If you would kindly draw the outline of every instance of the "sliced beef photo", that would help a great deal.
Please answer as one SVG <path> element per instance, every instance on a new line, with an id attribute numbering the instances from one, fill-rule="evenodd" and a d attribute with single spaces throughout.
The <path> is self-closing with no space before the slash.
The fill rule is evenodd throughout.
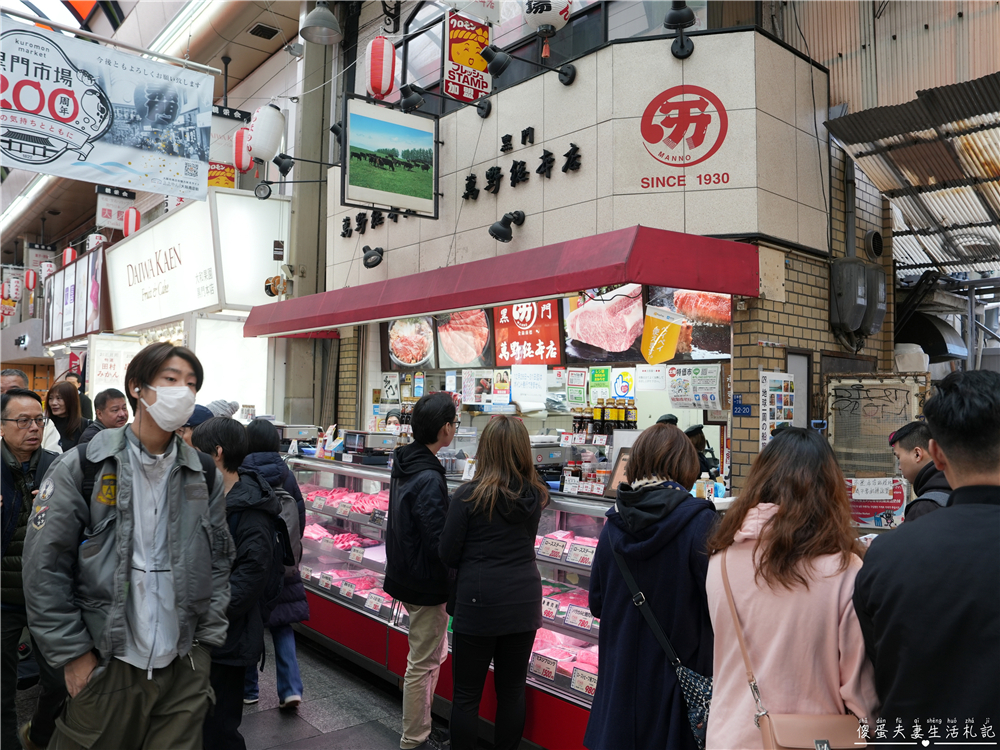
<path id="1" fill-rule="evenodd" d="M 488 319 L 483 309 L 452 313 L 448 322 L 437 327 L 442 347 L 450 359 L 457 365 L 474 364 L 482 353 L 489 339 Z"/>
<path id="2" fill-rule="evenodd" d="M 567 320 L 568 335 L 573 339 L 611 352 L 627 351 L 642 332 L 644 319 L 641 286 L 637 284 L 629 284 L 606 294 L 607 300 L 597 299 L 589 300 L 568 315 Z"/>
<path id="3" fill-rule="evenodd" d="M 729 325 L 731 321 L 731 300 L 729 295 L 707 292 L 678 290 L 673 293 L 673 300 L 676 311 L 696 323 L 720 325 Z"/>

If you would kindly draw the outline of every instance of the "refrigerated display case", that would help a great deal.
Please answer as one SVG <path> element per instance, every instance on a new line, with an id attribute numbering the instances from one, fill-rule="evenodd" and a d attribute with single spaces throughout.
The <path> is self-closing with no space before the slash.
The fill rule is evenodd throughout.
<path id="1" fill-rule="evenodd" d="M 301 569 L 312 618 L 298 627 L 301 633 L 321 641 L 344 656 L 391 680 L 403 677 L 406 666 L 408 617 L 404 606 L 384 592 L 385 542 L 390 474 L 385 468 L 290 456 L 287 460 L 305 497 L 306 512 Z M 587 599 L 593 555 L 609 503 L 601 498 L 553 493 L 542 515 L 536 540 L 536 555 L 543 585 L 542 626 L 537 633 L 528 672 L 526 739 L 544 747 L 581 747 L 597 677 L 599 621 L 590 615 Z M 451 699 L 452 684 L 450 658 L 442 670 L 436 693 L 444 702 Z M 488 679 L 481 716 L 493 721 L 492 677 Z M 462 484 L 457 475 L 446 480 L 451 493 Z"/>

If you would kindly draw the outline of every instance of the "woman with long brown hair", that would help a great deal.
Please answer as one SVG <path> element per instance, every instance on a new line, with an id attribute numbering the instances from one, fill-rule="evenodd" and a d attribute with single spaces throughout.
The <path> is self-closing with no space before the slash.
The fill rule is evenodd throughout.
<path id="1" fill-rule="evenodd" d="M 45 404 L 45 414 L 49 421 L 54 427 L 58 435 L 58 448 L 63 452 L 67 451 L 76 446 L 85 428 L 90 425 L 91 421 L 82 417 L 79 393 L 76 386 L 68 381 L 61 381 L 53 386 L 48 392 Z M 51 445 L 45 443 L 44 448 L 53 449 Z M 56 436 L 52 434 L 50 441 Z"/>
<path id="2" fill-rule="evenodd" d="M 461 486 L 452 497 L 439 547 L 441 561 L 457 571 L 453 616 L 453 668 L 454 690 L 451 723 L 451 745 L 454 750 L 470 750 L 477 745 L 479 705 L 491 660 L 494 666 L 494 685 L 497 698 L 495 750 L 512 750 L 520 744 L 525 718 L 525 680 L 535 632 L 541 625 L 541 581 L 533 548 L 542 508 L 548 503 L 548 492 L 534 468 L 527 430 L 518 418 L 497 415 L 490 420 L 482 434 L 477 451 L 475 479 Z"/>
<path id="3" fill-rule="evenodd" d="M 741 493 L 709 540 L 710 562 L 706 585 L 715 638 L 713 698 L 706 743 L 706 748 L 762 748 L 762 737 L 754 722 L 756 708 L 722 577 L 723 553 L 739 622 L 764 707 L 772 714 L 844 714 L 848 709 L 859 717 L 872 719 L 878 704 L 871 667 L 852 601 L 855 576 L 860 568 L 863 551 L 853 527 L 844 476 L 827 441 L 816 432 L 790 427 L 778 433 L 755 460 Z"/>

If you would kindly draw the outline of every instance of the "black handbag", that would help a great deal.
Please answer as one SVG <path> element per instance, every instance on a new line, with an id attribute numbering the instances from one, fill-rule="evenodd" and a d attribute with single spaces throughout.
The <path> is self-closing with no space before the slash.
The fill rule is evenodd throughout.
<path id="1" fill-rule="evenodd" d="M 652 612 L 646 605 L 645 599 L 621 554 L 613 550 L 614 557 L 632 596 L 633 604 L 637 607 L 664 651 L 676 673 L 687 707 L 688 720 L 699 750 L 704 750 L 712 692 L 712 678 L 704 676 L 682 665 L 680 660 Z"/>

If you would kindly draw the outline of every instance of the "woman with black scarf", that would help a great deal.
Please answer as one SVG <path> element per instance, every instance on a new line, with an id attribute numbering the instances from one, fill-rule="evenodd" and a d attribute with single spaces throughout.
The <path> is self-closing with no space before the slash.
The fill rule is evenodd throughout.
<path id="1" fill-rule="evenodd" d="M 46 398 L 45 412 L 46 416 L 54 426 L 59 436 L 58 445 L 62 452 L 66 452 L 76 446 L 84 430 L 91 424 L 90 420 L 81 417 L 81 408 L 79 394 L 75 386 L 66 380 L 54 385 L 49 391 Z"/>

